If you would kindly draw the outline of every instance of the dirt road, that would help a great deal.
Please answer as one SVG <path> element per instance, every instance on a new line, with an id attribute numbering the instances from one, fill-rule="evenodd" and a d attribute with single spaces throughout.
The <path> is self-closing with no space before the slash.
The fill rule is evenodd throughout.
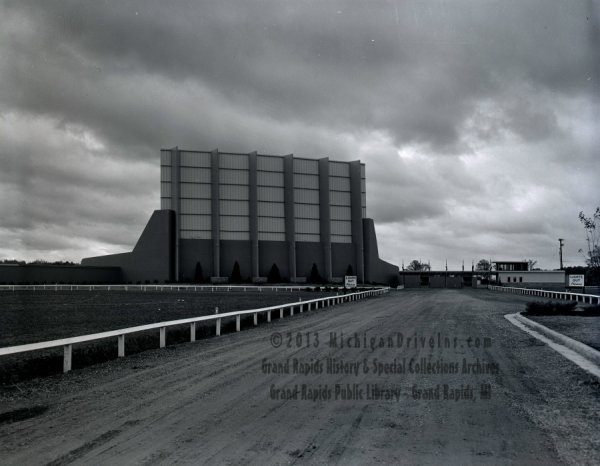
<path id="1" fill-rule="evenodd" d="M 600 464 L 600 386 L 598 381 L 506 321 L 502 314 L 522 310 L 527 299 L 479 290 L 394 291 L 391 295 L 299 315 L 243 332 L 148 352 L 61 376 L 31 382 L 2 393 L 1 413 L 6 413 L 0 422 L 0 463 L 18 465 L 41 464 L 344 464 Z"/>

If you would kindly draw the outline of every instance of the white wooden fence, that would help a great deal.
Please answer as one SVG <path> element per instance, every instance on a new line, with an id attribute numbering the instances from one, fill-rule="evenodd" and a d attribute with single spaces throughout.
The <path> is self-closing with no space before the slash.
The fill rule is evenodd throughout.
<path id="1" fill-rule="evenodd" d="M 587 294 L 568 292 L 563 292 L 547 290 L 520 288 L 491 285 L 488 285 L 488 289 L 495 291 L 500 291 L 520 295 L 544 297 L 544 298 L 569 300 L 574 301 L 591 304 L 600 304 L 600 296 Z"/>
<path id="2" fill-rule="evenodd" d="M 72 348 L 74 344 L 89 342 L 113 337 L 117 337 L 118 357 L 125 357 L 125 335 L 159 328 L 160 342 L 160 348 L 166 347 L 166 329 L 172 326 L 189 324 L 190 328 L 190 342 L 196 341 L 196 322 L 216 321 L 216 336 L 221 335 L 221 322 L 223 318 L 236 317 L 236 331 L 240 331 L 241 323 L 241 316 L 252 314 L 254 326 L 258 325 L 258 314 L 267 313 L 267 322 L 271 322 L 271 313 L 279 310 L 279 317 L 284 318 L 284 311 L 289 310 L 289 314 L 293 316 L 296 307 L 301 314 L 304 310 L 318 309 L 345 302 L 353 301 L 383 294 L 388 293 L 390 288 L 375 288 L 371 290 L 284 304 L 257 309 L 230 312 L 149 324 L 93 334 L 36 343 L 0 348 L 0 356 L 16 354 L 60 347 L 64 347 L 63 372 L 69 372 L 72 367 Z"/>
<path id="3" fill-rule="evenodd" d="M 130 284 L 94 285 L 62 284 L 45 284 L 43 285 L 0 285 L 0 291 L 112 291 L 179 291 L 198 292 L 241 291 L 245 292 L 250 291 L 271 291 L 280 292 L 285 291 L 292 292 L 303 291 L 307 289 L 315 290 L 315 285 L 263 285 L 259 286 L 251 285 L 193 285 L 175 284 L 171 285 L 163 284 L 138 284 L 134 285 Z M 343 286 L 337 285 L 320 286 L 322 290 L 327 287 L 330 290 L 336 290 L 340 291 L 344 290 Z M 361 286 L 361 288 L 372 288 L 369 286 Z"/>

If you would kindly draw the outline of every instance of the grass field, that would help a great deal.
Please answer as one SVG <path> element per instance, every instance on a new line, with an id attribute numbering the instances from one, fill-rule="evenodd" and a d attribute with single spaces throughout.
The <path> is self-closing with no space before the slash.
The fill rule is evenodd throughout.
<path id="1" fill-rule="evenodd" d="M 258 291 L 204 292 L 72 291 L 21 291 L 0 293 L 0 347 L 11 346 L 95 333 L 157 322 L 214 314 L 216 306 L 220 313 L 258 308 L 327 296 L 332 293 L 303 291 L 287 292 Z M 62 349 L 55 349 L 0 358 L 0 383 L 5 384 L 32 377 L 60 372 L 62 365 Z M 75 346 L 73 350 L 73 368 L 117 358 L 116 342 L 111 339 L 88 344 Z M 125 351 L 130 354 L 159 346 L 158 331 L 149 331 L 126 337 Z M 167 344 L 189 341 L 189 327 L 170 327 L 167 331 Z M 214 323 L 197 326 L 197 338 L 214 335 Z M 222 332 L 233 330 L 235 318 L 223 322 Z M 253 318 L 249 316 L 242 321 L 242 326 Z M 279 313 L 274 313 L 272 318 L 277 318 Z"/>

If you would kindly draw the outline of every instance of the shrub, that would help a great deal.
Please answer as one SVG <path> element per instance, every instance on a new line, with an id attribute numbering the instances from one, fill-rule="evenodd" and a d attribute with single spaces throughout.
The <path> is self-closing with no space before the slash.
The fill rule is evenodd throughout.
<path id="1" fill-rule="evenodd" d="M 316 284 L 320 284 L 324 283 L 324 281 L 319 272 L 316 263 L 313 263 L 309 277 L 308 281 L 311 283 Z"/>
<path id="2" fill-rule="evenodd" d="M 548 301 L 550 302 L 536 302 L 528 303 L 524 315 L 555 316 L 563 315 L 564 316 L 600 316 L 600 305 L 588 306 L 585 307 L 581 310 L 575 310 L 578 302 L 569 302 L 563 303 Z"/>
<path id="3" fill-rule="evenodd" d="M 232 283 L 238 283 L 236 284 L 242 283 L 242 278 L 240 268 L 238 261 L 235 261 L 232 271 L 232 272 L 229 278 L 229 282 Z"/>
<path id="4" fill-rule="evenodd" d="M 200 262 L 197 262 L 196 264 L 194 276 L 194 282 L 197 283 L 202 283 L 205 281 L 202 268 Z"/>
<path id="5" fill-rule="evenodd" d="M 526 305 L 526 314 L 531 315 L 567 315 L 572 313 L 578 302 L 568 302 L 564 303 L 548 301 L 549 302 L 541 302 L 537 301 L 535 302 L 531 302 Z"/>
<path id="6" fill-rule="evenodd" d="M 267 279 L 268 283 L 281 283 L 281 277 L 280 272 L 278 267 L 274 262 L 273 264 L 268 274 L 268 275 Z"/>

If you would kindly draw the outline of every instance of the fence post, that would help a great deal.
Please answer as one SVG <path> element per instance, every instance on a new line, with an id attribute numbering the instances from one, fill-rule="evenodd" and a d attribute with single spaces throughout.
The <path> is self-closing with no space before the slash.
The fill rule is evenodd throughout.
<path id="1" fill-rule="evenodd" d="M 258 313 L 254 313 L 254 326 L 257 326 L 258 324 Z"/>
<path id="2" fill-rule="evenodd" d="M 64 345 L 64 351 L 63 368 L 63 372 L 65 373 L 71 370 L 72 366 L 72 344 L 66 344 L 68 345 Z"/>
<path id="3" fill-rule="evenodd" d="M 284 315 L 284 311 L 283 308 L 280 308 L 280 319 L 283 319 Z"/>
<path id="4" fill-rule="evenodd" d="M 270 323 L 271 321 L 271 310 L 267 311 L 267 322 Z"/>
<path id="5" fill-rule="evenodd" d="M 160 348 L 164 348 L 166 345 L 166 327 L 160 327 Z"/>
<path id="6" fill-rule="evenodd" d="M 216 336 L 220 336 L 221 334 L 221 318 L 218 318 L 216 322 Z"/>
<path id="7" fill-rule="evenodd" d="M 196 338 L 196 322 L 192 322 L 191 324 L 190 322 L 190 340 L 191 342 L 195 342 Z"/>
<path id="8" fill-rule="evenodd" d="M 290 316 L 293 316 L 294 314 L 294 306 L 290 306 Z"/>
<path id="9" fill-rule="evenodd" d="M 240 330 L 240 325 L 241 317 L 238 313 L 238 315 L 236 315 L 236 331 L 239 332 Z"/>
<path id="10" fill-rule="evenodd" d="M 125 355 L 125 347 L 124 342 L 125 336 L 123 333 L 122 335 L 118 335 L 118 357 L 124 357 Z"/>

